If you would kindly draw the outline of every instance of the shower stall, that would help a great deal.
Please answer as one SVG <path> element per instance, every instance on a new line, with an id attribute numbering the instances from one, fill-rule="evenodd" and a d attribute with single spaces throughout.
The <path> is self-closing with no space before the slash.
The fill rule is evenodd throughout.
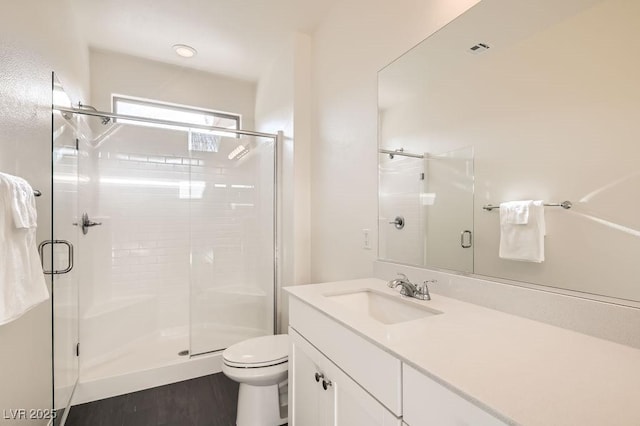
<path id="1" fill-rule="evenodd" d="M 402 149 L 379 149 L 379 195 L 379 258 L 387 260 L 416 265 L 469 272 L 473 272 L 473 227 L 474 155 L 473 146 L 436 154 L 406 152 Z"/>
<path id="2" fill-rule="evenodd" d="M 53 203 L 54 221 L 51 267 L 53 275 L 54 331 L 54 404 L 58 409 L 68 406 L 75 387 L 74 404 L 221 371 L 221 350 L 250 337 L 273 334 L 276 327 L 276 188 L 278 135 L 241 130 L 219 121 L 160 119 L 96 111 L 87 106 L 72 106 L 54 77 L 53 140 Z M 57 273 L 72 262 L 74 266 L 68 274 Z"/>

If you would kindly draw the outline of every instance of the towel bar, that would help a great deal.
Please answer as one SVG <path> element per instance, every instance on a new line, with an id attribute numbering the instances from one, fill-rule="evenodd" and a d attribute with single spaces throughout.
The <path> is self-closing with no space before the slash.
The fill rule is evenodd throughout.
<path id="1" fill-rule="evenodd" d="M 549 207 L 561 207 L 564 209 L 568 209 L 572 208 L 572 202 L 570 201 L 564 201 L 560 203 L 547 203 L 543 204 L 544 206 Z M 491 211 L 494 209 L 499 209 L 499 204 L 498 206 L 490 204 L 483 206 L 482 208 L 487 211 Z"/>

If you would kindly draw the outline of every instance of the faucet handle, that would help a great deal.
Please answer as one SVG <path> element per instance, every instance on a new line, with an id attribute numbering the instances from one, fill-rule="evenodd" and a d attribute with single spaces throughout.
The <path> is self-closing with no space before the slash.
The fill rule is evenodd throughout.
<path id="1" fill-rule="evenodd" d="M 425 292 L 428 294 L 429 291 L 428 286 L 430 284 L 434 284 L 438 282 L 436 279 L 432 279 L 430 280 L 426 280 L 416 286 L 423 292 Z"/>
<path id="2" fill-rule="evenodd" d="M 419 295 L 416 297 L 422 300 L 431 300 L 431 298 L 428 286 L 429 283 L 435 283 L 438 281 L 434 279 L 430 280 L 426 280 L 416 286 L 417 288 L 417 294 Z"/>
<path id="3" fill-rule="evenodd" d="M 398 271 L 397 275 L 401 277 L 401 279 L 406 281 L 409 282 L 410 282 L 409 278 L 403 273 L 399 273 Z"/>

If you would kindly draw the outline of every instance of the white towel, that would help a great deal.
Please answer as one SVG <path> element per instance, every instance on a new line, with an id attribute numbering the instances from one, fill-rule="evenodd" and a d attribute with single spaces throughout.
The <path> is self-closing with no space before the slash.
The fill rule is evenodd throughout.
<path id="1" fill-rule="evenodd" d="M 2 173 L 0 173 L 0 325 L 10 322 L 18 318 L 32 308 L 49 298 L 49 294 L 42 270 L 36 244 L 36 229 L 35 200 L 32 194 L 32 189 L 27 182 L 20 178 Z M 31 196 L 25 196 L 24 191 L 30 191 Z M 28 203 L 27 207 L 21 203 Z"/>
<path id="2" fill-rule="evenodd" d="M 15 227 L 17 228 L 33 228 L 37 227 L 37 212 L 34 193 L 33 189 L 26 180 L 13 176 L 4 174 L 4 179 L 9 179 L 13 181 L 13 195 L 11 205 Z"/>
<path id="3" fill-rule="evenodd" d="M 526 201 L 515 201 L 505 202 L 500 204 L 500 224 L 527 224 L 529 216 L 529 209 L 533 202 L 531 199 Z"/>
<path id="4" fill-rule="evenodd" d="M 542 200 L 535 201 L 526 201 L 500 203 L 500 237 L 499 258 L 540 263 L 544 261 L 544 240 L 545 232 L 544 204 Z"/>

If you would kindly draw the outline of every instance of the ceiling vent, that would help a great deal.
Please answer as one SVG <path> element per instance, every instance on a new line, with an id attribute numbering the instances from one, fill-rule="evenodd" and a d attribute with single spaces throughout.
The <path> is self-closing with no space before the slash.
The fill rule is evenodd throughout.
<path id="1" fill-rule="evenodd" d="M 491 47 L 484 43 L 479 43 L 469 48 L 469 52 L 474 54 L 478 54 L 486 52 L 486 51 Z"/>

